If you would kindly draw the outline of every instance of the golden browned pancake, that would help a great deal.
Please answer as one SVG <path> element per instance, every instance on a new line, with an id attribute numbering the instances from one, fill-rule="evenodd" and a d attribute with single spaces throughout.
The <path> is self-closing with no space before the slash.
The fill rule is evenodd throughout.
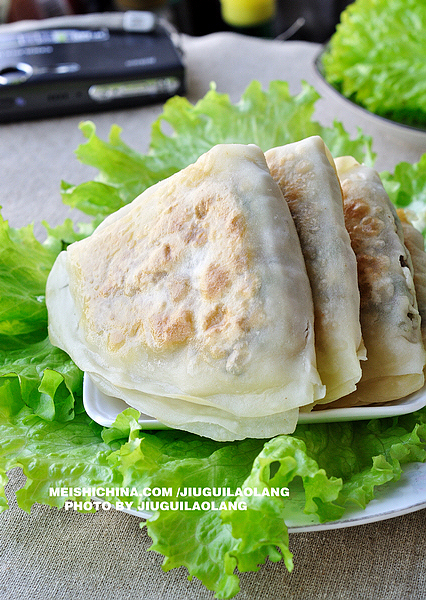
<path id="1" fill-rule="evenodd" d="M 336 158 L 336 164 L 343 191 L 345 219 L 358 265 L 358 274 L 361 302 L 360 320 L 368 359 L 362 364 L 363 374 L 356 391 L 330 406 L 347 406 L 361 404 L 382 403 L 403 397 L 419 389 L 424 383 L 423 369 L 425 364 L 425 352 L 422 341 L 419 315 L 413 279 L 413 269 L 410 255 L 404 243 L 404 237 L 401 223 L 376 171 L 359 163 L 351 157 Z"/>
<path id="2" fill-rule="evenodd" d="M 263 153 L 254 145 L 218 145 L 202 156 L 196 163 L 147 190 L 133 202 L 107 218 L 91 237 L 70 246 L 57 260 L 48 281 L 49 334 L 53 343 L 63 348 L 106 394 L 116 396 L 164 423 L 218 439 L 234 439 L 244 437 L 266 437 L 294 430 L 300 406 L 312 403 L 325 394 L 315 364 L 312 297 L 301 248 L 289 209 L 269 172 Z"/>
<path id="3" fill-rule="evenodd" d="M 356 260 L 344 222 L 342 194 L 331 154 L 320 137 L 313 136 L 304 140 L 269 150 L 265 155 L 272 175 L 279 185 L 293 217 L 299 237 L 312 290 L 314 306 L 315 342 L 318 371 L 322 381 L 326 386 L 326 397 L 319 402 L 329 402 L 354 391 L 361 376 L 360 359 L 365 359 L 365 350 L 362 340 L 359 318 L 359 298 Z"/>

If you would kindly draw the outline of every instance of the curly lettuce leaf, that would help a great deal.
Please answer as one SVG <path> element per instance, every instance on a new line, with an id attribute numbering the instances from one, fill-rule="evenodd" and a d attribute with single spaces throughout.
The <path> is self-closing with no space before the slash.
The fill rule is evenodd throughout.
<path id="1" fill-rule="evenodd" d="M 324 127 L 312 119 L 316 102 L 320 96 L 313 87 L 306 83 L 302 83 L 302 91 L 293 97 L 290 93 L 287 81 L 272 81 L 267 90 L 263 90 L 259 81 L 253 81 L 246 89 L 238 103 L 232 104 L 228 95 L 217 93 L 214 86 L 194 107 L 185 98 L 175 97 L 166 102 L 163 113 L 153 125 L 151 153 L 160 159 L 176 165 L 176 170 L 183 168 L 194 161 L 204 152 L 219 143 L 254 143 L 264 151 L 274 147 L 302 139 L 312 135 L 321 135 L 333 154 L 348 153 L 370 163 L 374 160 L 371 151 L 371 139 L 359 132 L 355 140 L 351 140 L 340 124 L 336 123 L 334 128 Z M 172 127 L 173 135 L 169 135 L 162 130 L 164 123 Z"/>
<path id="2" fill-rule="evenodd" d="M 81 377 L 70 364 L 69 357 L 52 346 L 49 354 L 48 344 L 44 344 L 45 348 L 28 348 L 28 357 L 33 350 L 33 366 L 28 359 L 26 370 L 23 357 L 15 375 L 3 375 L 0 379 L 0 472 L 2 486 L 0 490 L 0 511 L 8 507 L 3 487 L 7 481 L 6 471 L 20 466 L 26 478 L 26 484 L 17 494 L 18 506 L 29 512 L 35 502 L 61 507 L 67 498 L 49 495 L 49 488 L 73 485 L 89 486 L 114 480 L 106 459 L 112 448 L 101 439 L 102 428 L 91 420 L 81 409 Z M 12 358 L 7 365 L 12 368 Z M 46 363 L 50 365 L 43 370 Z"/>
<path id="3" fill-rule="evenodd" d="M 133 408 L 121 413 L 112 427 L 103 429 L 81 412 L 68 422 L 48 421 L 34 413 L 16 392 L 17 381 L 6 380 L 0 391 L 0 480 L 5 483 L 7 470 L 20 466 L 27 478 L 26 485 L 17 493 L 18 505 L 28 512 L 35 501 L 61 508 L 66 500 L 90 500 L 89 493 L 66 498 L 49 494 L 49 489 L 105 486 L 137 489 L 138 497 L 118 496 L 112 500 L 134 500 L 134 507 L 141 504 L 145 487 L 171 489 L 173 494 L 163 498 L 166 502 L 188 501 L 188 506 L 178 510 L 159 509 L 146 525 L 153 542 L 151 549 L 164 555 L 163 570 L 185 566 L 190 577 L 196 577 L 220 599 L 233 598 L 239 591 L 238 572 L 257 570 L 267 557 L 273 561 L 283 560 L 288 570 L 293 568 L 286 521 L 294 503 L 318 522 L 339 519 L 349 501 L 364 507 L 371 498 L 374 488 L 399 477 L 403 463 L 425 459 L 425 412 L 396 419 L 360 424 L 355 423 L 302 426 L 292 436 L 279 436 L 268 442 L 253 440 L 224 444 L 179 431 L 143 432 L 137 420 L 139 415 Z M 247 507 L 244 511 L 234 505 L 220 510 L 193 509 L 195 503 L 213 499 L 220 509 L 220 502 L 245 500 Z M 198 493 L 180 498 L 179 491 L 185 489 L 222 489 L 220 495 L 199 497 Z M 274 496 L 270 490 L 289 486 L 289 496 Z M 7 507 L 4 492 L 0 496 L 0 507 Z M 244 493 L 256 489 L 257 495 Z"/>
<path id="4" fill-rule="evenodd" d="M 81 124 L 80 129 L 89 142 L 79 146 L 76 152 L 77 158 L 82 162 L 98 169 L 99 173 L 96 180 L 85 182 L 77 186 L 62 181 L 61 185 L 62 199 L 65 204 L 100 220 L 131 201 L 148 187 L 170 175 L 174 172 L 173 167 L 167 166 L 162 167 L 149 155 L 145 156 L 134 151 L 121 139 L 121 128 L 116 125 L 112 126 L 107 143 L 96 135 L 95 125 L 88 121 Z"/>
<path id="5" fill-rule="evenodd" d="M 15 389 L 14 397 L 18 398 L 37 415 L 49 421 L 56 420 L 60 422 L 72 420 L 75 414 L 75 405 L 77 398 L 81 397 L 82 383 L 82 373 L 68 356 L 61 350 L 51 345 L 47 337 L 46 339 L 30 345 L 24 349 L 7 352 L 0 352 L 0 386 L 9 386 Z"/>
<path id="6" fill-rule="evenodd" d="M 423 154 L 419 161 L 413 164 L 405 162 L 400 163 L 395 167 L 393 175 L 387 171 L 381 173 L 381 178 L 384 186 L 391 200 L 397 208 L 401 208 L 408 211 L 409 216 L 416 228 L 420 230 L 425 237 L 426 235 L 426 154 Z"/>
<path id="7" fill-rule="evenodd" d="M 107 458 L 112 449 L 102 441 L 99 427 L 83 412 L 65 425 L 58 422 L 47 422 L 31 413 L 28 409 L 24 408 L 12 418 L 0 421 L 0 433 L 2 440 L 0 451 L 0 474 L 6 484 L 6 471 L 19 466 L 26 477 L 25 486 L 17 492 L 18 506 L 29 513 L 34 502 L 62 508 L 67 500 L 85 501 L 90 499 L 90 494 L 63 496 L 50 494 L 50 488 L 77 487 L 88 488 L 98 485 L 119 485 L 119 481 L 114 481 L 114 474 L 108 465 Z M 0 492 L 0 510 L 8 507 L 3 488 Z"/>
<path id="8" fill-rule="evenodd" d="M 313 426 L 298 426 L 294 435 L 303 440 L 310 456 L 315 457 L 319 467 L 325 469 L 329 476 L 341 479 L 343 484 L 335 503 L 343 509 L 348 506 L 363 508 L 373 499 L 375 488 L 390 481 L 398 481 L 402 472 L 402 466 L 410 462 L 425 462 L 426 452 L 424 442 L 426 438 L 426 410 L 404 417 L 363 421 L 320 424 Z"/>
<path id="9" fill-rule="evenodd" d="M 103 431 L 105 440 L 128 435 L 128 441 L 109 457 L 110 466 L 121 473 L 123 485 L 133 487 L 159 487 L 173 490 L 173 494 L 162 499 L 169 503 L 187 501 L 187 507 L 179 510 L 158 510 L 146 525 L 153 542 L 151 549 L 164 555 L 163 570 L 185 566 L 190 577 L 195 576 L 209 589 L 214 590 L 217 598 L 232 598 L 239 590 L 238 572 L 257 571 L 267 558 L 273 561 L 282 561 L 290 571 L 293 567 L 286 522 L 294 513 L 294 505 L 319 523 L 341 518 L 347 504 L 365 507 L 374 495 L 374 489 L 390 481 L 398 481 L 404 463 L 425 460 L 426 411 L 405 417 L 360 423 L 300 426 L 293 435 L 282 435 L 264 443 L 258 440 L 221 444 L 182 432 L 169 431 L 147 434 L 139 431 L 136 411 L 126 411 L 111 429 Z M 207 501 L 215 503 L 216 510 L 193 510 L 194 505 Z M 207 488 L 222 491 L 214 497 L 203 495 L 202 490 Z M 274 494 L 272 490 L 289 488 L 289 495 Z M 178 490 L 193 489 L 192 495 L 179 496 Z M 234 503 L 218 511 L 221 502 Z M 246 508 L 242 510 L 236 501 L 244 501 Z"/>
<path id="10" fill-rule="evenodd" d="M 145 156 L 133 151 L 121 140 L 121 128 L 112 126 L 108 143 L 97 137 L 94 123 L 84 122 L 80 127 L 88 141 L 77 148 L 77 157 L 81 162 L 99 169 L 97 179 L 76 186 L 62 182 L 62 196 L 65 203 L 87 214 L 103 218 L 131 201 L 148 187 L 194 162 L 202 154 L 218 143 L 254 143 L 264 150 L 313 135 L 321 135 L 334 155 L 351 154 L 359 160 L 371 164 L 375 161 L 371 148 L 371 138 L 360 133 L 352 140 L 339 122 L 332 128 L 323 127 L 312 118 L 319 95 L 312 86 L 304 83 L 301 92 L 295 96 L 290 95 L 287 82 L 273 81 L 265 92 L 258 81 L 254 81 L 247 88 L 238 103 L 232 104 L 228 95 L 218 93 L 213 86 L 203 99 L 193 105 L 186 98 L 177 96 L 172 98 L 165 103 L 163 114 L 154 122 L 149 152 Z"/>
<path id="11" fill-rule="evenodd" d="M 59 252 L 63 249 L 63 235 L 67 232 L 69 240 L 76 235 L 71 235 L 71 224 L 67 222 L 56 230 L 50 230 L 45 244 L 41 244 L 34 236 L 32 226 L 15 229 L 0 217 L 0 296 L 1 300 L 0 321 L 0 385 L 9 398 L 10 407 L 21 401 L 37 415 L 49 420 L 67 421 L 73 419 L 76 397 L 81 394 L 82 373 L 65 353 L 51 345 L 47 337 L 47 311 L 45 301 L 45 288 L 48 274 Z M 57 234 L 62 236 L 59 240 Z"/>
<path id="12" fill-rule="evenodd" d="M 46 335 L 47 313 L 45 302 L 45 290 L 46 280 L 57 254 L 55 250 L 41 244 L 35 237 L 31 225 L 18 229 L 13 229 L 0 215 L 0 296 L 1 300 L 0 319 L 0 350 L 11 350 L 17 348 L 23 348 L 29 343 L 43 339 Z"/>
<path id="13" fill-rule="evenodd" d="M 43 246 L 51 251 L 54 255 L 58 255 L 61 251 L 66 249 L 67 246 L 88 236 L 93 232 L 98 223 L 102 220 L 99 215 L 90 223 L 80 223 L 77 231 L 71 219 L 67 218 L 63 223 L 54 227 L 49 226 L 47 222 L 43 221 L 42 223 L 47 232 L 47 237 L 43 244 Z"/>
<path id="14" fill-rule="evenodd" d="M 150 550 L 156 550 L 164 555 L 163 569 L 167 571 L 175 567 L 186 566 L 191 577 L 195 576 L 202 581 L 207 588 L 216 591 L 219 598 L 232 598 L 239 590 L 238 577 L 227 568 L 229 561 L 227 554 L 235 543 L 229 528 L 222 523 L 219 510 L 190 510 L 194 502 L 211 501 L 212 497 L 180 497 L 178 493 L 187 488 L 196 490 L 217 488 L 224 490 L 223 494 L 214 498 L 217 508 L 226 497 L 226 490 L 242 484 L 263 444 L 260 440 L 248 440 L 231 444 L 224 444 L 209 441 L 204 445 L 203 439 L 191 434 L 171 432 L 162 432 L 155 435 L 142 434 L 139 438 L 133 429 L 128 443 L 110 457 L 111 464 L 121 472 L 124 485 L 134 488 L 157 487 L 172 490 L 173 494 L 163 499 L 170 503 L 187 503 L 187 508 L 159 511 L 147 523 L 148 532 L 153 540 Z"/>
<path id="15" fill-rule="evenodd" d="M 328 50 L 324 55 L 322 62 L 326 79 L 345 96 L 376 114 L 407 124 L 426 127 L 426 65 L 423 59 L 426 47 L 424 33 L 426 26 L 426 4 L 417 0 L 355 0 L 343 12 L 335 33 L 331 38 Z"/>
<path id="16" fill-rule="evenodd" d="M 256 571 L 267 560 L 282 561 L 290 571 L 293 566 L 286 522 L 292 511 L 293 504 L 320 522 L 339 518 L 349 502 L 365 507 L 375 487 L 398 478 L 404 463 L 425 458 L 425 412 L 380 422 L 300 426 L 294 435 L 279 436 L 267 442 L 252 440 L 224 444 L 179 431 L 143 432 L 138 424 L 138 412 L 131 408 L 119 415 L 113 427 L 102 429 L 81 412 L 68 422 L 48 421 L 40 417 L 18 397 L 8 381 L 0 390 L 1 482 L 6 483 L 5 471 L 20 466 L 27 478 L 26 485 L 17 493 L 18 505 L 29 512 L 34 501 L 61 508 L 66 500 L 89 501 L 89 494 L 62 497 L 49 494 L 50 488 L 90 488 L 96 486 L 118 486 L 138 490 L 140 496 L 127 498 L 134 501 L 134 508 L 143 501 L 142 490 L 146 487 L 171 489 L 173 493 L 164 498 L 168 502 L 188 501 L 188 506 L 178 510 L 158 510 L 146 525 L 153 543 L 150 549 L 164 555 L 163 569 L 167 571 L 178 566 L 185 566 L 190 577 L 197 577 L 221 599 L 233 598 L 239 591 L 239 572 Z M 231 504 L 220 510 L 190 509 L 206 500 L 213 501 L 219 509 L 221 502 L 245 501 L 247 507 L 244 511 Z M 219 496 L 200 496 L 198 491 L 188 498 L 177 495 L 186 488 L 223 490 Z M 289 495 L 274 496 L 270 490 L 289 487 Z M 0 506 L 6 508 L 6 500 L 3 492 L 0 496 Z M 111 500 L 125 500 L 127 496 L 119 496 Z"/>

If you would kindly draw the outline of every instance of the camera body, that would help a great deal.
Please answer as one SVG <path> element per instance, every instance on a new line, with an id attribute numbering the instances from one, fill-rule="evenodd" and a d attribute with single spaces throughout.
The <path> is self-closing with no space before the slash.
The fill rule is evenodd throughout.
<path id="1" fill-rule="evenodd" d="M 172 96 L 185 93 L 184 68 L 181 52 L 171 32 L 153 17 L 144 21 L 139 31 L 124 26 L 121 17 L 104 13 L 92 18 L 67 17 L 36 22 L 23 22 L 13 27 L 6 26 L 0 27 L 0 122 L 4 122 L 138 106 L 163 101 Z"/>

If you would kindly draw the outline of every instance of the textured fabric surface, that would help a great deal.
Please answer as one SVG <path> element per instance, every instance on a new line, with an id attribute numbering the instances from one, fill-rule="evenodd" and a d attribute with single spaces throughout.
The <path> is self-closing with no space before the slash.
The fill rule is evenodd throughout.
<path id="1" fill-rule="evenodd" d="M 13 492 L 25 483 L 20 471 L 13 470 L 8 488 L 11 508 L 0 515 L 0 600 L 208 600 L 214 597 L 196 580 L 188 582 L 186 570 L 182 568 L 165 573 L 161 570 L 162 556 L 147 550 L 151 543 L 138 518 L 114 511 L 101 511 L 90 516 L 36 505 L 28 515 L 16 506 Z M 291 600 L 426 600 L 426 510 L 407 515 L 377 523 L 330 531 L 292 534 L 289 538 L 295 562 L 294 572 L 289 575 L 283 564 L 266 563 L 257 573 L 242 574 L 241 579 L 242 590 L 236 600 Z M 314 84 L 323 95 L 317 106 L 317 118 L 328 126 L 336 117 L 353 133 L 358 126 L 374 137 L 374 148 L 379 155 L 377 167 L 390 169 L 401 160 L 415 161 L 426 148 L 425 137 L 375 121 L 339 98 L 320 81 L 312 63 L 320 49 L 318 45 L 301 42 L 274 42 L 226 34 L 213 34 L 204 38 L 184 38 L 187 67 L 188 98 L 194 102 L 207 92 L 210 81 L 216 81 L 218 92 L 227 92 L 235 102 L 252 79 L 259 79 L 265 86 L 273 79 L 287 79 L 293 93 L 299 92 L 301 78 Z M 144 152 L 147 148 L 151 123 L 163 109 L 158 105 L 146 108 L 4 125 L 0 126 L 1 203 L 4 217 L 16 228 L 34 220 L 36 233 L 43 237 L 42 218 L 51 225 L 60 224 L 69 213 L 61 204 L 59 192 L 60 179 L 76 184 L 92 176 L 92 170 L 79 165 L 72 152 L 84 139 L 78 129 L 78 123 L 87 117 L 95 121 L 100 137 L 106 138 L 111 124 L 118 123 L 123 129 L 123 139 L 131 146 Z"/>
<path id="2" fill-rule="evenodd" d="M 114 511 L 100 511 L 93 515 L 35 505 L 29 515 L 16 506 L 12 492 L 23 485 L 24 479 L 19 470 L 14 469 L 7 489 L 11 508 L 0 516 L 0 600 L 210 600 L 215 596 L 194 579 L 189 583 L 184 567 L 163 573 L 161 569 L 162 557 L 155 552 L 147 552 L 151 542 L 137 517 Z M 426 596 L 426 509 L 400 517 L 367 525 L 321 532 L 290 534 L 290 548 L 294 555 L 295 568 L 290 575 L 282 564 L 266 563 L 258 573 L 241 574 L 241 591 L 235 600 L 424 600 Z"/>

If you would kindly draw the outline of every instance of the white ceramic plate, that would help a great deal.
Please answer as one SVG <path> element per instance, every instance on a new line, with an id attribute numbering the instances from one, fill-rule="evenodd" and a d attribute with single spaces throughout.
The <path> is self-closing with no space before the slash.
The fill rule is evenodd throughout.
<path id="1" fill-rule="evenodd" d="M 308 413 L 300 413 L 298 422 L 303 424 L 312 423 L 365 420 L 376 418 L 392 417 L 413 412 L 426 406 L 426 386 L 420 390 L 403 399 L 394 401 L 382 406 L 365 406 L 346 408 L 318 410 Z M 84 406 L 87 413 L 93 420 L 103 426 L 111 426 L 119 413 L 130 407 L 123 400 L 106 395 L 96 387 L 87 372 L 84 376 L 83 395 Z M 154 418 L 142 413 L 139 422 L 143 429 L 167 429 L 167 427 Z"/>

